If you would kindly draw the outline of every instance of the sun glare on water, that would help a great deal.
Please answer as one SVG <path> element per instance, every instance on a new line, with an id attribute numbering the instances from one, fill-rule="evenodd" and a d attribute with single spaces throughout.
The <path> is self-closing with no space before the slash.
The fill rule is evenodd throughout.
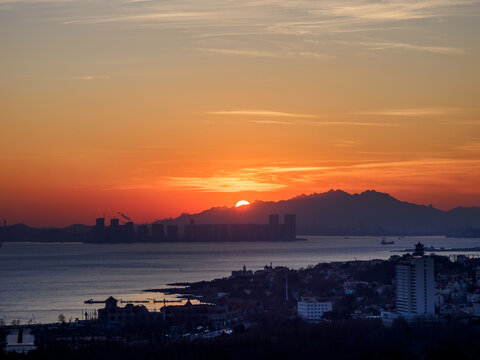
<path id="1" fill-rule="evenodd" d="M 247 201 L 245 200 L 241 200 L 236 203 L 236 207 L 247 206 L 245 205 L 249 205 L 251 204 Z"/>

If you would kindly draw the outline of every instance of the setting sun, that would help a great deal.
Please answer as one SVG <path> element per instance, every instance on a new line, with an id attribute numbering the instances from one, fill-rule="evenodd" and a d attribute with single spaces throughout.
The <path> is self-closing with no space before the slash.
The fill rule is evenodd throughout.
<path id="1" fill-rule="evenodd" d="M 236 203 L 236 207 L 247 206 L 245 205 L 249 205 L 251 204 L 247 201 L 245 200 L 241 200 Z"/>

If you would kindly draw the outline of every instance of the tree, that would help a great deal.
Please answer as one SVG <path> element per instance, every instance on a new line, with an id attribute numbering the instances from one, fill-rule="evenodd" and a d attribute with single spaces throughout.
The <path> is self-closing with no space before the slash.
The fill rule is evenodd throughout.
<path id="1" fill-rule="evenodd" d="M 66 321 L 65 316 L 62 314 L 61 313 L 58 317 L 58 322 L 64 324 Z"/>

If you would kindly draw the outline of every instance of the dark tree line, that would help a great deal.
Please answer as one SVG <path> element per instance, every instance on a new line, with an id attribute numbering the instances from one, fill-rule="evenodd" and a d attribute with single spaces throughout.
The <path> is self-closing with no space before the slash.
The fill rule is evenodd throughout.
<path id="1" fill-rule="evenodd" d="M 211 340 L 203 340 L 168 343 L 163 342 L 138 345 L 113 342 L 92 342 L 75 350 L 63 343 L 49 343 L 44 348 L 25 355 L 15 354 L 0 354 L 0 359 L 18 359 L 45 360 L 68 359 L 75 360 L 85 359 L 100 360 L 117 359 L 166 359 L 179 360 L 202 359 L 209 360 L 224 359 L 243 360 L 248 359 L 257 360 L 307 359 L 423 359 L 427 360 L 448 359 L 480 359 L 480 325 L 476 323 L 464 323 L 453 321 L 442 323 L 419 322 L 413 325 L 401 320 L 395 321 L 391 327 L 385 327 L 380 320 L 353 320 L 325 322 L 320 324 L 307 324 L 297 319 L 277 322 L 264 322 L 254 329 L 228 336 L 224 336 Z"/>

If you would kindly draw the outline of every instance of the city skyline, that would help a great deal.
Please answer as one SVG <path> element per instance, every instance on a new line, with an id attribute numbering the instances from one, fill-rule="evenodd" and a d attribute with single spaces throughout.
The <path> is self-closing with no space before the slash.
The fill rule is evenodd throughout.
<path id="1" fill-rule="evenodd" d="M 453 3 L 445 0 L 384 2 L 368 1 L 224 1 L 136 1 L 122 0 L 89 2 L 53 0 L 0 0 L 0 44 L 3 50 L 0 60 L 0 167 L 0 217 L 11 223 L 22 222 L 37 226 L 62 226 L 121 211 L 141 223 L 225 205 L 233 206 L 240 200 L 282 200 L 304 193 L 323 192 L 333 188 L 355 193 L 374 188 L 403 200 L 447 209 L 480 205 L 480 110 L 478 103 L 480 76 L 478 1 L 463 0 Z"/>

